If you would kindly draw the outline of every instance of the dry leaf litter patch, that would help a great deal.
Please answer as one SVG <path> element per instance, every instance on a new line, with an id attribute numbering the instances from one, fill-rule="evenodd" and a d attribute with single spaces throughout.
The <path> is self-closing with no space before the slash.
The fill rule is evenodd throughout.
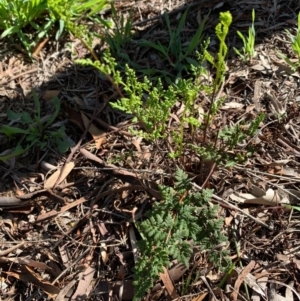
<path id="1" fill-rule="evenodd" d="M 131 300 L 133 293 L 131 270 L 134 265 L 133 251 L 135 234 L 131 219 L 137 214 L 141 216 L 150 209 L 152 203 L 160 199 L 158 184 L 170 184 L 175 170 L 174 163 L 168 157 L 169 145 L 153 145 L 132 136 L 128 130 L 131 117 L 113 110 L 107 103 L 117 97 L 110 83 L 94 70 L 73 65 L 70 53 L 66 47 L 58 51 L 51 45 L 41 51 L 39 61 L 31 65 L 22 57 L 10 53 L 1 60 L 1 93 L 0 124 L 7 124 L 7 108 L 32 112 L 34 107 L 30 93 L 33 87 L 38 92 L 43 104 L 42 115 L 50 114 L 53 109 L 46 104 L 57 94 L 63 104 L 59 119 L 67 122 L 67 134 L 74 142 L 73 152 L 63 156 L 50 149 L 46 154 L 28 153 L 1 166 L 1 275 L 1 287 L 4 300 L 20 299 L 47 300 L 53 297 L 59 300 L 70 297 L 74 300 Z M 299 289 L 299 226 L 299 211 L 288 208 L 282 204 L 298 205 L 299 161 L 299 76 L 287 67 L 276 51 L 287 52 L 288 38 L 284 30 L 288 26 L 295 28 L 297 5 L 291 1 L 279 1 L 276 6 L 264 1 L 257 1 L 250 5 L 242 2 L 195 5 L 188 18 L 191 22 L 186 39 L 191 28 L 197 28 L 197 17 L 213 7 L 206 30 L 212 37 L 212 53 L 214 49 L 214 28 L 217 23 L 219 11 L 231 9 L 235 20 L 229 42 L 235 45 L 235 28 L 246 31 L 250 24 L 252 7 L 256 10 L 256 27 L 260 40 L 256 48 L 258 56 L 247 65 L 236 59 L 229 59 L 227 77 L 221 92 L 226 98 L 208 136 L 214 139 L 214 130 L 221 125 L 234 124 L 253 119 L 261 111 L 268 115 L 257 136 L 238 147 L 237 151 L 245 151 L 251 146 L 256 153 L 245 164 L 230 168 L 216 167 L 209 161 L 204 174 L 199 174 L 199 159 L 188 153 L 177 165 L 184 168 L 194 180 L 195 185 L 201 185 L 206 178 L 206 186 L 214 189 L 213 201 L 220 204 L 220 216 L 225 217 L 224 229 L 231 239 L 231 245 L 222 248 L 230 248 L 233 261 L 241 260 L 241 267 L 232 271 L 223 290 L 217 287 L 223 276 L 211 269 L 204 254 L 194 253 L 189 270 L 174 261 L 168 273 L 172 280 L 162 279 L 152 289 L 148 300 L 167 300 L 166 286 L 173 286 L 179 293 L 188 276 L 195 279 L 197 271 L 201 274 L 190 286 L 188 293 L 178 300 L 202 300 L 214 295 L 217 300 L 242 300 L 242 283 L 248 283 L 252 300 L 264 300 L 272 295 L 285 300 L 296 300 Z M 148 39 L 160 37 L 166 39 L 159 22 L 147 28 L 147 17 L 152 23 L 163 10 L 180 9 L 171 16 L 175 25 L 182 3 L 178 1 L 178 7 L 167 7 L 158 1 L 152 7 L 142 2 L 116 3 L 117 9 L 126 13 L 133 7 L 135 21 Z M 131 44 L 127 50 L 141 65 L 146 62 L 149 69 L 161 65 L 158 55 L 151 51 L 141 52 Z M 175 110 L 169 120 L 170 131 L 176 129 L 180 105 Z M 0 135 L 1 152 L 5 152 L 10 142 Z M 206 109 L 207 101 L 203 95 L 198 101 L 198 106 Z M 283 120 L 277 119 L 280 114 L 286 116 Z"/>

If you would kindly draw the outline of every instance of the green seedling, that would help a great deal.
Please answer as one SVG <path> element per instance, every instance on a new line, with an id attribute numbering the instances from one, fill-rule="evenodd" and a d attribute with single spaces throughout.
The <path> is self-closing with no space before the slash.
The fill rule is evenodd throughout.
<path id="1" fill-rule="evenodd" d="M 215 96 L 223 83 L 226 69 L 226 58 L 228 50 L 226 43 L 226 38 L 229 31 L 229 28 L 232 22 L 232 14 L 229 11 L 220 13 L 220 21 L 217 25 L 215 29 L 216 35 L 220 43 L 219 46 L 219 50 L 215 59 L 205 48 L 204 53 L 205 59 L 214 67 L 216 75 L 213 81 L 212 86 L 212 91 L 210 95 L 210 103 L 209 107 L 208 112 L 205 117 L 206 121 L 204 125 L 204 135 L 203 145 L 206 141 L 208 128 L 212 121 L 217 111 L 221 105 L 224 99 L 215 99 Z"/>
<path id="2" fill-rule="evenodd" d="M 184 142 L 186 136 L 193 137 L 194 132 L 205 137 L 213 120 L 225 98 L 215 99 L 224 81 L 227 51 L 226 39 L 232 19 L 230 12 L 220 14 L 220 22 L 216 28 L 216 34 L 220 42 L 219 51 L 215 59 L 207 51 L 208 41 L 200 46 L 203 53 L 198 54 L 198 65 L 190 67 L 194 77 L 189 79 L 178 79 L 176 83 L 165 85 L 160 80 L 154 85 L 147 76 L 141 81 L 132 68 L 126 66 L 122 77 L 117 68 L 116 60 L 107 52 L 103 56 L 102 61 L 82 60 L 76 62 L 92 66 L 112 78 L 115 85 L 121 92 L 120 99 L 111 106 L 132 116 L 135 123 L 131 130 L 134 134 L 161 145 L 166 145 L 166 133 L 173 138 L 174 158 L 180 158 L 184 152 L 191 153 L 197 153 L 201 160 L 211 159 L 215 163 L 230 166 L 237 162 L 241 164 L 247 157 L 249 150 L 239 153 L 234 149 L 237 145 L 256 133 L 264 116 L 260 114 L 250 125 L 244 124 L 218 129 L 214 137 L 215 141 L 211 142 L 207 139 L 199 145 Z M 175 259 L 187 265 L 191 254 L 191 244 L 200 244 L 203 248 L 212 249 L 216 243 L 227 240 L 221 233 L 222 221 L 216 221 L 216 208 L 208 206 L 208 201 L 211 196 L 211 191 L 205 189 L 200 193 L 194 193 L 187 176 L 180 170 L 176 174 L 176 181 L 174 189 L 169 187 L 161 187 L 163 201 L 155 204 L 144 220 L 135 224 L 141 236 L 140 249 L 140 257 L 134 269 L 134 283 L 136 287 L 134 300 L 140 300 L 153 283 L 158 278 L 161 271 L 169 266 L 170 260 Z M 183 111 L 179 118 L 180 126 L 169 134 L 166 125 L 171 113 L 175 111 L 175 105 L 177 101 L 183 104 Z M 195 104 L 200 92 L 204 92 L 210 101 L 209 110 L 203 114 L 202 119 L 196 116 Z M 219 252 L 210 252 L 212 262 L 218 267 L 226 265 L 226 254 Z M 206 69 L 203 64 L 205 60 L 212 64 L 215 71 L 215 76 L 211 83 L 202 79 L 206 74 Z M 187 123 L 192 134 L 188 133 L 182 123 Z"/>
<path id="3" fill-rule="evenodd" d="M 244 62 L 249 61 L 255 57 L 256 53 L 254 48 L 255 44 L 255 38 L 256 36 L 254 24 L 255 18 L 255 11 L 253 8 L 252 13 L 252 24 L 250 28 L 249 26 L 248 32 L 248 36 L 244 35 L 239 31 L 237 31 L 238 36 L 240 37 L 243 42 L 243 47 L 241 52 L 237 49 L 234 46 L 234 50 L 238 56 L 240 56 Z"/>
<path id="4" fill-rule="evenodd" d="M 47 10 L 47 1 L 43 0 L 31 1 L 25 1 L 21 0 L 9 1 L 2 0 L 0 3 L 0 29 L 3 31 L 0 37 L 2 39 L 8 36 L 17 35 L 17 36 L 29 54 L 31 50 L 37 43 L 41 39 L 46 36 L 50 29 L 54 24 L 55 21 L 42 14 L 44 14 Z"/>
<path id="5" fill-rule="evenodd" d="M 191 69 L 195 78 L 185 79 L 178 79 L 177 83 L 170 85 L 165 89 L 160 79 L 154 85 L 147 76 L 143 81 L 139 80 L 134 70 L 126 65 L 123 79 L 119 71 L 116 70 L 117 66 L 115 59 L 107 52 L 103 55 L 103 62 L 87 60 L 78 60 L 79 63 L 93 66 L 102 72 L 111 76 L 115 84 L 123 90 L 124 94 L 117 102 L 111 102 L 112 107 L 131 115 L 135 124 L 131 129 L 132 133 L 148 140 L 157 142 L 161 139 L 165 139 L 167 134 L 167 122 L 176 102 L 179 101 L 183 104 L 183 112 L 180 118 L 180 125 L 177 131 L 172 131 L 171 135 L 172 139 L 172 147 L 174 151 L 169 155 L 173 158 L 180 158 L 185 149 L 189 148 L 197 152 L 201 158 L 212 160 L 218 164 L 222 164 L 227 166 L 231 166 L 236 163 L 242 163 L 251 153 L 248 152 L 240 153 L 233 152 L 234 148 L 247 137 L 252 136 L 257 131 L 263 115 L 260 116 L 251 123 L 247 131 L 238 126 L 228 128 L 220 129 L 217 136 L 218 144 L 215 143 L 210 145 L 205 143 L 200 146 L 190 143 L 187 145 L 184 141 L 186 130 L 185 126 L 187 123 L 194 138 L 197 134 L 202 135 L 199 131 L 203 131 L 205 136 L 208 128 L 223 102 L 225 98 L 215 99 L 216 93 L 224 81 L 225 67 L 225 61 L 227 53 L 226 37 L 229 30 L 229 26 L 232 20 L 229 12 L 225 13 L 221 13 L 221 19 L 216 28 L 216 33 L 220 43 L 219 50 L 216 60 L 207 52 L 208 42 L 203 43 L 201 47 L 204 54 L 198 54 L 198 67 L 193 65 Z M 210 104 L 209 111 L 201 116 L 197 116 L 197 112 L 194 105 L 200 92 L 204 91 L 210 98 Z M 204 65 L 205 58 L 215 67 L 216 76 L 211 84 L 200 79 L 207 75 Z"/>
<path id="6" fill-rule="evenodd" d="M 59 20 L 60 27 L 59 32 L 62 32 L 64 28 L 78 38 L 89 51 L 96 60 L 97 58 L 96 54 L 94 53 L 92 45 L 95 34 L 91 32 L 86 24 L 82 24 L 82 19 L 84 16 L 88 18 L 94 18 L 98 21 L 102 19 L 93 16 L 106 8 L 107 8 L 107 0 L 71 0 L 73 1 L 65 0 L 49 0 L 47 1 L 50 17 L 55 20 Z M 108 23 L 103 20 L 103 25 Z"/>
<path id="7" fill-rule="evenodd" d="M 204 190 L 200 193 L 194 191 L 187 175 L 182 170 L 177 170 L 175 177 L 176 180 L 174 188 L 168 187 L 160 187 L 163 202 L 155 202 L 144 221 L 140 222 L 136 222 L 136 226 L 142 238 L 138 243 L 141 253 L 141 255 L 134 268 L 134 278 L 135 292 L 134 301 L 140 300 L 153 284 L 153 281 L 159 279 L 159 273 L 163 271 L 163 267 L 168 268 L 171 260 L 175 259 L 188 266 L 190 257 L 192 253 L 193 246 L 199 246 L 203 250 L 211 249 L 210 253 L 209 260 L 214 263 L 216 268 L 220 268 L 224 271 L 230 265 L 230 261 L 227 257 L 228 253 L 226 250 L 213 251 L 214 247 L 223 242 L 228 243 L 227 239 L 222 233 L 223 220 L 218 217 L 218 206 L 208 205 L 212 194 L 212 190 Z"/>
<path id="8" fill-rule="evenodd" d="M 216 59 L 212 57 L 212 56 L 206 49 L 204 52 L 205 57 L 208 62 L 215 68 L 216 76 L 213 83 L 213 94 L 215 95 L 217 91 L 223 83 L 226 66 L 226 58 L 228 50 L 226 43 L 226 38 L 229 31 L 229 28 L 232 22 L 232 18 L 231 14 L 228 10 L 227 12 L 220 13 L 220 21 L 217 25 L 215 29 L 216 35 L 220 43 L 219 48 L 218 54 Z"/>
<path id="9" fill-rule="evenodd" d="M 287 34 L 288 34 L 292 44 L 292 48 L 294 52 L 294 53 L 297 57 L 297 61 L 295 62 L 291 61 L 287 56 L 279 52 L 278 53 L 292 69 L 294 71 L 298 70 L 300 66 L 300 12 L 298 15 L 298 26 L 296 35 L 292 35 L 290 31 L 288 30 L 286 30 Z"/>
<path id="10" fill-rule="evenodd" d="M 41 150 L 45 150 L 46 146 L 52 147 L 54 146 L 61 154 L 67 151 L 71 145 L 66 136 L 64 127 L 59 125 L 59 130 L 53 130 L 58 125 L 52 124 L 59 114 L 60 108 L 60 101 L 55 97 L 52 102 L 54 107 L 54 113 L 41 118 L 40 111 L 41 113 L 40 103 L 35 93 L 33 93 L 33 97 L 35 104 L 35 113 L 33 117 L 28 113 L 24 112 L 17 113 L 9 110 L 7 114 L 11 124 L 19 124 L 19 126 L 5 125 L 1 126 L 0 132 L 4 134 L 12 140 L 18 140 L 17 145 L 11 153 L 0 156 L 0 160 L 5 161 L 13 157 L 21 155 L 32 148 L 36 147 Z"/>
<path id="11" fill-rule="evenodd" d="M 198 66 L 200 64 L 192 56 L 195 51 L 201 44 L 204 36 L 203 31 L 206 19 L 202 21 L 195 34 L 187 46 L 182 46 L 182 33 L 186 20 L 188 10 L 186 10 L 182 16 L 176 28 L 172 29 L 170 22 L 169 15 L 165 13 L 165 20 L 168 30 L 169 37 L 167 38 L 168 42 L 168 45 L 164 45 L 160 42 L 155 43 L 149 40 L 141 39 L 138 43 L 139 46 L 151 48 L 157 51 L 160 55 L 162 59 L 166 62 L 175 70 L 176 74 L 176 79 L 182 77 L 182 71 L 190 71 L 190 65 Z M 172 82 L 169 78 L 165 77 L 169 84 Z"/>
<path id="12" fill-rule="evenodd" d="M 248 125 L 237 125 L 229 127 L 225 127 L 219 130 L 217 137 L 218 148 L 216 145 L 216 143 L 203 146 L 200 146 L 191 144 L 190 147 L 204 160 L 214 161 L 218 165 L 224 165 L 225 167 L 229 167 L 233 166 L 238 163 L 243 163 L 248 157 L 252 155 L 252 150 L 248 151 L 240 152 L 234 151 L 238 144 L 248 139 L 253 137 L 258 131 L 259 127 L 265 116 L 262 112 Z"/>
<path id="13" fill-rule="evenodd" d="M 132 38 L 132 18 L 125 19 L 124 15 L 119 16 L 112 2 L 111 7 L 112 18 L 113 24 L 113 29 L 112 26 L 105 26 L 106 30 L 106 33 L 104 37 L 101 37 L 108 43 L 111 54 L 116 58 L 120 58 L 134 67 L 138 67 L 137 64 L 133 63 L 130 59 L 127 53 L 123 51 Z"/>
<path id="14" fill-rule="evenodd" d="M 294 210 L 300 211 L 300 206 L 291 205 L 283 204 L 284 207 L 288 209 L 296 209 Z"/>
<path id="15" fill-rule="evenodd" d="M 142 82 L 138 80 L 137 76 L 134 70 L 127 65 L 125 67 L 125 80 L 122 79 L 119 71 L 116 71 L 116 65 L 115 60 L 107 51 L 104 55 L 104 60 L 106 64 L 102 64 L 98 62 L 93 62 L 90 60 L 77 60 L 78 63 L 86 65 L 90 65 L 105 73 L 113 77 L 115 84 L 123 88 L 126 95 L 116 102 L 114 103 L 110 103 L 112 107 L 132 115 L 133 121 L 139 124 L 141 130 L 135 130 L 134 126 L 131 129 L 132 133 L 149 140 L 155 140 L 166 137 L 166 123 L 169 117 L 171 108 L 173 107 L 177 100 L 177 89 L 170 85 L 167 89 L 163 87 L 161 80 L 158 80 L 156 84 L 153 84 L 146 76 Z"/>
<path id="16" fill-rule="evenodd" d="M 49 36 L 56 23 L 58 23 L 59 27 L 56 32 L 55 36 L 57 40 L 65 29 L 71 32 L 78 37 L 84 39 L 88 38 L 88 31 L 87 26 L 77 24 L 84 14 L 88 17 L 93 15 L 104 9 L 107 4 L 107 0 L 91 0 L 87 1 L 81 0 L 22 0 L 16 0 L 12 1 L 0 0 L 0 30 L 3 31 L 0 38 L 3 38 L 16 35 L 24 46 L 30 56 L 33 49 L 44 38 Z M 89 45 L 91 41 L 87 41 L 85 44 Z"/>

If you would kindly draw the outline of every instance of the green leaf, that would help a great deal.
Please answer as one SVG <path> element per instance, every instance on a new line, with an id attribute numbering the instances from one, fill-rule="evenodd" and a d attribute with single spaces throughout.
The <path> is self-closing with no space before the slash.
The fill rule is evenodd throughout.
<path id="1" fill-rule="evenodd" d="M 47 127 L 52 124 L 57 117 L 59 113 L 60 109 L 60 102 L 58 98 L 56 97 L 55 96 L 52 100 L 52 102 L 54 106 L 55 111 L 54 112 L 47 122 L 45 126 L 46 127 Z"/>
<path id="2" fill-rule="evenodd" d="M 244 45 L 246 45 L 246 39 L 243 34 L 239 31 L 237 31 L 237 33 L 242 40 Z"/>
<path id="3" fill-rule="evenodd" d="M 17 113 L 9 109 L 7 112 L 8 119 L 11 121 L 16 121 L 21 120 L 22 114 L 23 113 Z"/>
<path id="4" fill-rule="evenodd" d="M 283 206 L 289 209 L 294 209 L 298 211 L 300 211 L 300 206 L 289 205 L 283 204 Z"/>
<path id="5" fill-rule="evenodd" d="M 200 67 L 200 65 L 198 61 L 192 58 L 188 57 L 186 57 L 186 60 L 188 63 L 189 64 L 196 67 Z"/>
<path id="6" fill-rule="evenodd" d="M 32 21 L 28 23 L 35 29 L 35 30 L 40 31 L 41 28 L 40 25 L 39 25 L 36 23 Z"/>
<path id="7" fill-rule="evenodd" d="M 65 26 L 65 24 L 64 20 L 60 19 L 59 22 L 59 29 L 57 31 L 55 35 L 55 39 L 58 40 L 62 34 L 64 30 Z"/>
<path id="8" fill-rule="evenodd" d="M 38 142 L 39 142 L 39 137 L 37 132 L 37 134 L 33 133 L 30 133 L 30 134 L 26 136 L 26 141 L 32 142 L 34 144 Z"/>
<path id="9" fill-rule="evenodd" d="M 197 46 L 201 44 L 203 37 L 203 31 L 205 24 L 207 20 L 208 19 L 204 19 L 201 23 L 196 33 L 193 37 L 190 43 L 187 51 L 185 55 L 185 57 L 189 55 L 195 50 Z"/>
<path id="10" fill-rule="evenodd" d="M 181 33 L 185 24 L 186 19 L 187 15 L 188 9 L 186 10 L 185 11 L 180 20 L 179 23 L 176 28 L 176 36 L 178 37 Z"/>
<path id="11" fill-rule="evenodd" d="M 16 33 L 20 31 L 20 26 L 18 25 L 16 25 L 7 29 L 1 34 L 0 39 L 4 39 L 3 38 L 14 33 Z"/>
<path id="12" fill-rule="evenodd" d="M 84 1 L 84 2 L 73 6 L 77 14 L 78 13 L 85 12 L 90 10 L 89 15 L 90 16 L 96 14 L 94 13 L 98 13 L 103 10 L 107 7 L 107 1 L 105 0 L 87 0 L 89 1 Z"/>
<path id="13" fill-rule="evenodd" d="M 157 43 L 159 44 L 156 44 L 150 41 L 142 39 L 143 40 L 139 41 L 139 45 L 141 45 L 143 47 L 150 47 L 158 51 L 164 55 L 166 57 L 168 57 L 168 51 L 166 47 L 164 46 L 159 42 Z"/>
<path id="14" fill-rule="evenodd" d="M 20 144 L 18 144 L 12 153 L 6 155 L 2 155 L 2 157 L 0 154 L 0 160 L 4 162 L 5 162 L 11 158 L 18 156 L 22 154 L 27 150 L 25 148 L 24 150 Z"/>
<path id="15" fill-rule="evenodd" d="M 21 113 L 22 123 L 25 124 L 30 125 L 35 122 L 33 120 L 31 117 L 28 112 L 23 112 Z"/>
<path id="16" fill-rule="evenodd" d="M 60 153 L 64 153 L 67 152 L 70 146 L 70 145 L 66 140 L 58 139 L 57 138 L 56 142 L 58 149 L 58 150 Z"/>
<path id="17" fill-rule="evenodd" d="M 16 127 L 14 127 L 3 125 L 1 129 L 1 132 L 5 134 L 7 137 L 11 138 L 16 134 L 28 134 L 31 133 L 27 130 L 24 130 L 20 128 Z"/>

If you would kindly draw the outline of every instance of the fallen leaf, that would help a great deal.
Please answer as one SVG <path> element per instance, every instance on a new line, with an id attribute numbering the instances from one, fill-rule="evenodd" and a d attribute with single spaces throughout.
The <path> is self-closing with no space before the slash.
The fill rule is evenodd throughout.
<path id="1" fill-rule="evenodd" d="M 71 288 L 76 284 L 77 280 L 73 280 L 71 281 L 62 289 L 60 291 L 55 300 L 56 301 L 65 301 L 65 297 Z"/>
<path id="2" fill-rule="evenodd" d="M 286 199 L 280 196 L 278 192 L 273 190 L 274 189 L 268 189 L 264 194 L 258 197 L 252 194 L 248 193 L 233 193 L 229 196 L 232 200 L 240 203 L 249 204 L 254 204 L 269 205 L 273 206 L 278 204 L 281 203 L 286 203 Z"/>
<path id="3" fill-rule="evenodd" d="M 20 280 L 26 283 L 31 283 L 39 287 L 46 293 L 47 293 L 50 298 L 52 298 L 59 293 L 60 289 L 57 287 L 48 282 L 44 281 L 42 281 L 40 277 L 32 270 L 29 267 L 25 266 L 21 266 L 21 268 L 22 272 L 20 273 L 10 271 L 4 272 L 6 271 L 2 271 L 2 273 L 6 273 L 9 276 L 15 277 L 15 278 Z"/>
<path id="4" fill-rule="evenodd" d="M 256 264 L 254 260 L 251 260 L 249 263 L 242 271 L 239 275 L 234 285 L 234 290 L 231 295 L 233 300 L 234 301 L 238 300 L 237 299 L 240 286 L 243 282 L 248 274 L 249 274 Z"/>
<path id="5" fill-rule="evenodd" d="M 163 268 L 163 273 L 160 273 L 160 278 L 164 284 L 166 289 L 168 293 L 171 297 L 171 298 L 175 299 L 179 297 L 177 293 L 173 283 L 170 277 L 168 270 L 164 267 Z"/>
<path id="6" fill-rule="evenodd" d="M 293 301 L 294 299 L 293 291 L 292 291 L 291 287 L 294 287 L 294 281 L 290 281 L 288 284 L 287 288 L 286 286 L 285 296 L 286 300 Z"/>
<path id="7" fill-rule="evenodd" d="M 93 267 L 89 266 L 88 266 L 85 271 L 81 273 L 82 275 L 81 279 L 78 284 L 77 288 L 73 295 L 71 299 L 71 301 L 82 300 L 88 300 L 92 287 L 92 281 L 95 273 L 95 269 Z"/>
<path id="8" fill-rule="evenodd" d="M 68 163 L 67 163 L 62 167 L 58 169 L 45 181 L 44 186 L 45 189 L 52 189 L 55 185 L 59 185 L 69 174 L 73 169 L 75 165 L 75 163 L 74 162 L 70 162 Z"/>
<path id="9" fill-rule="evenodd" d="M 222 106 L 219 108 L 223 110 L 234 109 L 239 109 L 243 108 L 244 105 L 240 103 L 236 102 L 229 102 L 227 103 L 226 103 Z"/>
<path id="10" fill-rule="evenodd" d="M 107 247 L 105 243 L 101 243 L 100 251 L 101 253 L 101 257 L 104 264 L 106 264 L 108 260 Z"/>
<path id="11" fill-rule="evenodd" d="M 178 263 L 176 264 L 170 268 L 169 273 L 170 277 L 174 283 L 177 283 L 182 277 L 188 269 L 183 263 Z"/>
<path id="12" fill-rule="evenodd" d="M 58 96 L 60 92 L 60 90 L 49 90 L 45 91 L 42 95 L 42 99 L 46 101 L 49 101 L 53 99 L 53 98 Z"/>
<path id="13" fill-rule="evenodd" d="M 205 298 L 208 294 L 208 292 L 203 292 L 205 293 L 202 293 L 198 296 L 195 298 L 191 300 L 193 301 L 201 301 L 205 299 Z"/>
<path id="14" fill-rule="evenodd" d="M 142 151 L 140 145 L 141 142 L 143 138 L 140 137 L 138 138 L 137 139 L 132 141 L 132 143 L 136 148 L 139 153 L 143 152 Z"/>
<path id="15" fill-rule="evenodd" d="M 23 265 L 26 265 L 31 267 L 36 268 L 43 270 L 50 270 L 51 268 L 45 264 L 46 263 L 36 261 L 31 259 L 27 257 L 17 257 L 15 258 L 7 258 L 7 260 L 8 260 L 15 263 Z"/>
<path id="16" fill-rule="evenodd" d="M 259 54 L 259 59 L 260 59 L 256 65 L 251 66 L 251 69 L 262 72 L 264 74 L 271 74 L 273 73 L 273 69 L 271 65 L 268 60 L 268 58 L 261 54 Z"/>
<path id="17" fill-rule="evenodd" d="M 257 281 L 256 277 L 250 273 L 244 278 L 244 282 L 253 290 L 260 295 L 264 297 L 266 297 L 265 293 L 264 292 L 261 288 Z"/>
<path id="18" fill-rule="evenodd" d="M 88 129 L 89 133 L 92 135 L 96 145 L 96 149 L 99 149 L 104 142 L 105 142 L 106 138 L 105 136 L 106 132 L 100 129 L 92 123 L 91 123 Z M 88 127 L 90 120 L 83 112 L 81 112 L 81 116 L 85 127 Z"/>
<path id="19" fill-rule="evenodd" d="M 255 81 L 254 92 L 253 101 L 255 108 L 257 112 L 261 112 L 261 111 L 260 100 L 259 102 L 261 95 L 261 91 L 262 81 L 258 80 Z"/>
<path id="20" fill-rule="evenodd" d="M 134 289 L 133 280 L 129 279 L 128 280 L 118 281 L 112 283 L 112 289 L 115 295 L 120 297 L 120 300 L 128 301 L 133 299 L 134 295 Z"/>

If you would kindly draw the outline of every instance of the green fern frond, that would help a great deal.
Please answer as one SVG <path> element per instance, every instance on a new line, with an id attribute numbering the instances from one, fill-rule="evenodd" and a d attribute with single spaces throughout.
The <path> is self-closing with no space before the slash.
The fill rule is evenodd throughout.
<path id="1" fill-rule="evenodd" d="M 203 190 L 201 193 L 193 191 L 189 178 L 182 170 L 177 170 L 175 176 L 175 185 L 174 189 L 170 187 L 160 187 L 163 198 L 162 202 L 156 202 L 144 221 L 136 224 L 143 240 L 138 243 L 141 252 L 141 256 L 134 269 L 134 282 L 136 287 L 134 300 L 138 300 L 143 297 L 144 293 L 150 289 L 154 281 L 158 279 L 158 275 L 162 271 L 163 267 L 168 267 L 170 260 L 176 259 L 188 266 L 191 254 L 193 245 L 200 245 L 202 250 L 211 249 L 222 242 L 227 240 L 225 236 L 220 233 L 223 226 L 223 220 L 217 217 L 218 210 L 218 206 L 212 206 L 208 204 L 212 195 L 212 190 Z M 221 267 L 228 262 L 220 257 L 227 256 L 227 252 L 211 252 L 209 259 L 215 262 L 216 267 Z"/>

